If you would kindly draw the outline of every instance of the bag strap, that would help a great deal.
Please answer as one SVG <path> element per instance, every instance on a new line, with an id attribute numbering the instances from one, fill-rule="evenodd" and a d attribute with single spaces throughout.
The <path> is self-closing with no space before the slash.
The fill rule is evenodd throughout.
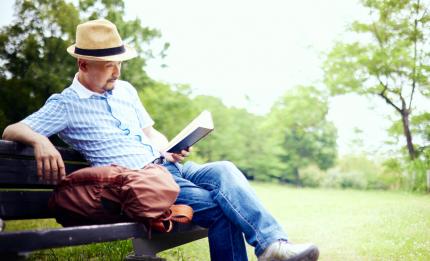
<path id="1" fill-rule="evenodd" d="M 186 224 L 191 222 L 193 215 L 193 210 L 190 206 L 186 205 L 172 205 L 169 210 L 169 212 L 170 212 L 168 216 L 160 219 L 150 221 L 150 229 L 152 229 L 161 232 L 170 232 L 173 228 L 173 221 L 175 222 L 182 223 Z"/>
<path id="2" fill-rule="evenodd" d="M 192 219 L 193 215 L 193 210 L 190 206 L 186 205 L 172 205 L 171 207 L 172 215 L 171 220 L 180 223 L 190 223 Z"/>

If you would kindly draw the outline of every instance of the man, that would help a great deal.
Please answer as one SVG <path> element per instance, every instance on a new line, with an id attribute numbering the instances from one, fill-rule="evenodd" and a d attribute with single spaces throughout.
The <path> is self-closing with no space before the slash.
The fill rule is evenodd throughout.
<path id="1" fill-rule="evenodd" d="M 254 248 L 259 260 L 317 260 L 319 250 L 312 244 L 290 244 L 281 227 L 262 205 L 242 173 L 231 162 L 217 162 L 199 165 L 192 162 L 180 163 L 190 152 L 185 150 L 177 154 L 166 153 L 162 155 L 158 149 L 164 147 L 167 143 L 166 137 L 152 127 L 154 123 L 142 105 L 134 87 L 127 82 L 119 80 L 121 67 L 121 62 L 136 57 L 135 49 L 123 44 L 115 25 L 106 20 L 93 20 L 77 26 L 76 43 L 66 50 L 77 59 L 78 71 L 71 85 L 60 94 L 53 94 L 41 109 L 20 122 L 7 127 L 2 135 L 4 139 L 22 142 L 33 146 L 37 162 L 38 176 L 56 182 L 65 176 L 64 164 L 59 153 L 47 137 L 56 133 L 73 148 L 81 152 L 93 166 L 116 164 L 131 168 L 141 168 L 151 162 L 164 165 L 181 188 L 176 203 L 190 205 L 194 210 L 193 222 L 208 229 L 211 259 L 216 260 L 247 260 L 243 235 Z"/>

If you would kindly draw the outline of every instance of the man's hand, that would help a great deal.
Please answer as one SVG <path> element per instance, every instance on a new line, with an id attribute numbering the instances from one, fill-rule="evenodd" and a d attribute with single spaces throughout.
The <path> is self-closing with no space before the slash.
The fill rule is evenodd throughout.
<path id="1" fill-rule="evenodd" d="M 48 138 L 34 131 L 28 126 L 21 122 L 16 123 L 6 127 L 3 133 L 2 138 L 6 140 L 21 142 L 28 145 L 31 145 L 34 149 L 35 158 L 37 163 L 37 174 L 39 178 L 49 182 L 56 183 L 60 180 L 65 177 L 65 166 L 60 154 Z"/>
<path id="2" fill-rule="evenodd" d="M 184 158 L 188 156 L 192 150 L 192 147 L 190 147 L 185 150 L 182 150 L 181 153 L 166 153 L 165 158 L 166 156 L 167 161 L 175 163 L 176 162 L 180 162 L 184 160 Z"/>
<path id="3" fill-rule="evenodd" d="M 56 184 L 65 177 L 65 166 L 61 156 L 59 152 L 49 140 L 48 138 L 44 138 L 38 142 L 33 145 L 34 149 L 35 158 L 37 162 L 37 174 L 39 178 L 52 183 Z"/>
<path id="4" fill-rule="evenodd" d="M 161 133 L 155 129 L 151 126 L 150 126 L 143 129 L 144 134 L 155 144 L 157 148 L 161 150 L 163 148 L 165 148 L 168 143 L 168 141 L 166 137 Z M 175 163 L 175 162 L 179 162 L 184 160 L 184 158 L 188 156 L 192 149 L 192 147 L 188 147 L 187 149 L 181 151 L 181 153 L 167 153 L 167 152 L 163 155 L 166 159 L 167 161 Z"/>

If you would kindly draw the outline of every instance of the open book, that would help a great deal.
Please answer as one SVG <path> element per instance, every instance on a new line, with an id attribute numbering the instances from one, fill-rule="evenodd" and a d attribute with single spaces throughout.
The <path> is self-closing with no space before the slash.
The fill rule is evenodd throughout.
<path id="1" fill-rule="evenodd" d="M 214 129 L 212 117 L 209 111 L 205 110 L 191 122 L 177 135 L 168 143 L 166 147 L 163 151 L 174 153 L 178 153 L 184 149 L 186 149 L 194 144 L 204 137 L 210 132 Z"/>

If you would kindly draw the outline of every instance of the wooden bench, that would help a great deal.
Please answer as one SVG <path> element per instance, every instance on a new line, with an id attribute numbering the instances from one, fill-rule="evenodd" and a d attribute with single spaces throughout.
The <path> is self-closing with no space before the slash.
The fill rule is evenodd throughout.
<path id="1" fill-rule="evenodd" d="M 192 224 L 175 224 L 175 229 L 170 233 L 153 233 L 151 240 L 147 238 L 147 228 L 142 224 L 130 222 L 102 225 L 78 226 L 74 227 L 12 232 L 0 232 L 0 256 L 5 260 L 18 259 L 35 250 L 94 243 L 128 239 L 132 240 L 134 252 L 125 259 L 131 260 L 161 260 L 155 257 L 158 252 L 184 244 L 207 236 L 207 230 Z M 36 163 L 34 159 L 33 148 L 14 142 L 0 140 L 0 220 L 15 220 L 49 218 L 54 218 L 48 208 L 47 203 L 54 186 L 38 180 L 36 172 Z M 88 165 L 79 153 L 70 149 L 58 148 L 66 165 L 66 172 L 70 173 Z"/>

